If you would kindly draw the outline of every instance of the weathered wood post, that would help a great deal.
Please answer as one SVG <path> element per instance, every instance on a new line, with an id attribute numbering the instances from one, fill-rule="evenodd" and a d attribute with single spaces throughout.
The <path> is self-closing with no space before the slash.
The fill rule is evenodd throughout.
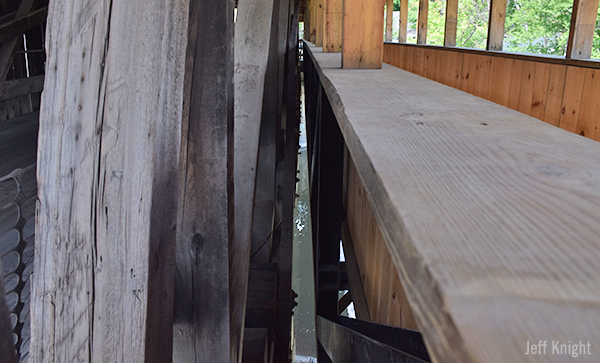
<path id="1" fill-rule="evenodd" d="M 383 11 L 385 0 L 344 0 L 343 21 L 342 62 L 342 68 L 352 68 L 375 69 L 382 67 L 383 53 L 383 37 L 384 15 Z"/>
<path id="2" fill-rule="evenodd" d="M 31 360 L 38 362 L 170 362 L 172 354 L 173 284 L 181 131 L 189 0 L 154 0 L 92 1 L 56 0 L 49 3 L 47 32 L 47 71 L 40 115 L 38 170 L 39 202 L 37 210 L 35 262 L 31 303 L 32 331 Z"/>
<path id="3" fill-rule="evenodd" d="M 175 313 L 173 362 L 228 362 L 234 360 L 230 332 L 230 309 L 229 274 L 230 244 L 233 240 L 233 100 L 234 30 L 233 15 L 234 1 L 189 0 L 189 30 L 184 101 L 188 107 L 184 114 L 182 130 L 182 152 L 180 170 L 181 180 L 179 206 L 177 246 L 177 268 L 175 282 Z"/>
<path id="4" fill-rule="evenodd" d="M 342 48 L 342 30 L 343 8 L 343 0 L 324 0 L 324 22 L 323 29 L 324 35 L 323 48 L 323 52 L 340 52 Z"/>

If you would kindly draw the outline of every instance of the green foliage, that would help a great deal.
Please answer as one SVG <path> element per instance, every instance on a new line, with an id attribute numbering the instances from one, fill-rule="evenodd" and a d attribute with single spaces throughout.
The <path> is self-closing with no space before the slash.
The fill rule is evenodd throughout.
<path id="1" fill-rule="evenodd" d="M 507 5 L 504 45 L 506 51 L 564 56 L 569 33 L 573 0 L 508 0 Z M 456 46 L 463 47 L 485 49 L 487 41 L 490 0 L 459 0 Z M 446 0 L 429 0 L 429 11 L 427 44 L 443 45 L 444 35 Z M 418 12 L 418 0 L 401 0 L 408 1 L 408 31 L 416 31 Z M 600 10 L 598 20 L 596 25 L 591 58 L 600 59 Z M 394 0 L 394 11 L 400 11 L 400 0 Z M 416 43 L 416 39 L 409 37 L 408 42 Z"/>
<path id="2" fill-rule="evenodd" d="M 565 55 L 570 24 L 573 1 L 569 0 L 508 0 L 505 30 L 505 50 L 510 51 L 540 54 Z"/>
<path id="3" fill-rule="evenodd" d="M 486 49 L 489 17 L 489 0 L 459 0 L 458 16 L 457 21 L 457 33 L 456 46 L 462 47 L 482 49 Z"/>

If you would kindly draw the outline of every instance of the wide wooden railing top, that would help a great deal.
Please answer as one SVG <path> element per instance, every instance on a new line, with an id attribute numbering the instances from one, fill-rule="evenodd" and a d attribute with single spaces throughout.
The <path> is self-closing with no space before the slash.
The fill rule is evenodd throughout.
<path id="1" fill-rule="evenodd" d="M 600 224 L 600 144 L 565 131 L 513 110 L 385 64 L 381 70 L 341 70 L 340 53 L 320 53 L 320 49 L 307 46 L 306 58 L 314 63 L 382 232 L 387 246 L 431 355 L 435 362 L 506 362 L 561 361 L 572 358 L 574 346 L 581 361 L 592 361 L 594 346 L 600 339 Z"/>

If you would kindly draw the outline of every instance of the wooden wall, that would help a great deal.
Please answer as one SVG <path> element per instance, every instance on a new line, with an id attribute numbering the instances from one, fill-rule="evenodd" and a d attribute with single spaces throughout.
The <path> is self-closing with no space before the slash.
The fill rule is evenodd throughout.
<path id="1" fill-rule="evenodd" d="M 401 44 L 384 43 L 384 62 L 491 101 L 524 113 L 564 129 L 600 142 L 600 63 L 592 61 L 576 61 L 554 58 L 523 56 L 512 54 Z"/>
<path id="2" fill-rule="evenodd" d="M 370 317 L 373 322 L 411 329 L 418 329 L 401 282 L 392 261 L 380 229 L 374 215 L 356 168 L 352 160 L 348 157 L 346 187 L 347 195 L 346 204 L 348 224 L 362 281 Z"/>

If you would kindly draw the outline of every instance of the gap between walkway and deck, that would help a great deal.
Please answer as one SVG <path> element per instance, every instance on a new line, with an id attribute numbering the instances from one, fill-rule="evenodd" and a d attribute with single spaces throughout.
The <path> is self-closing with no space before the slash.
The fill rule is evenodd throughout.
<path id="1" fill-rule="evenodd" d="M 552 343 L 567 344 L 591 343 L 592 353 L 600 340 L 600 198 L 600 143 L 570 133 L 518 112 L 386 64 L 379 70 L 342 70 L 340 53 L 326 53 L 307 43 L 304 61 L 313 60 L 367 195 L 432 357 L 436 362 L 559 362 L 571 357 L 553 351 Z M 534 355 L 527 349 L 541 341 L 548 342 L 544 354 Z M 578 360 L 587 362 L 596 359 L 580 350 Z"/>

